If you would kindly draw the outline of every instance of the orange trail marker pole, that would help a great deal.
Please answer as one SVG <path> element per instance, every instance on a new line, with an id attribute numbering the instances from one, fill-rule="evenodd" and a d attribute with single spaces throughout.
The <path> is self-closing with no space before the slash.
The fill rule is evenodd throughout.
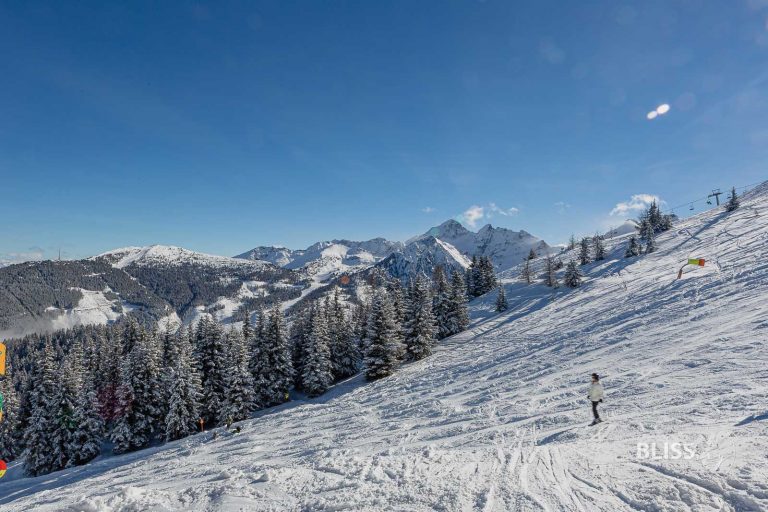
<path id="1" fill-rule="evenodd" d="M 2 343 L 0 343 L 0 376 L 5 376 L 6 370 L 6 345 Z"/>

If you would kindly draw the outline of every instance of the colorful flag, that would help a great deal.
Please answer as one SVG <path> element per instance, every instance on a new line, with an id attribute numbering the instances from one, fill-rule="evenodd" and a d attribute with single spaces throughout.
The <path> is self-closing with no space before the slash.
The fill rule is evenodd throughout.
<path id="1" fill-rule="evenodd" d="M 5 461 L 1 460 L 0 461 L 0 478 L 1 478 L 5 475 L 7 468 Z"/>
<path id="2" fill-rule="evenodd" d="M 0 376 L 4 376 L 6 371 L 6 348 L 5 344 L 1 343 L 0 344 Z"/>
<path id="3" fill-rule="evenodd" d="M 705 266 L 705 259 L 688 259 L 688 264 L 690 265 Z"/>

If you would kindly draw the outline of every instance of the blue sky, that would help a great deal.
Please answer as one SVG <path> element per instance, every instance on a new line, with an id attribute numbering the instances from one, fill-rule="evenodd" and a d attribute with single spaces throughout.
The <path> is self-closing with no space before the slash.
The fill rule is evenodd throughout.
<path id="1" fill-rule="evenodd" d="M 300 248 L 320 239 L 384 237 L 403 240 L 453 216 L 479 228 L 484 223 L 525 229 L 552 242 L 620 223 L 619 209 L 632 216 L 632 195 L 655 194 L 671 206 L 705 196 L 713 188 L 745 185 L 765 179 L 768 135 L 768 1 L 508 2 L 420 1 L 302 1 L 189 3 L 173 2 L 4 2 L 0 7 L 0 182 L 0 261 L 55 256 L 60 247 L 66 257 L 83 257 L 120 246 L 164 243 L 230 256 L 264 243 Z M 646 115 L 661 104 L 671 105 L 668 113 L 649 121 Z"/>

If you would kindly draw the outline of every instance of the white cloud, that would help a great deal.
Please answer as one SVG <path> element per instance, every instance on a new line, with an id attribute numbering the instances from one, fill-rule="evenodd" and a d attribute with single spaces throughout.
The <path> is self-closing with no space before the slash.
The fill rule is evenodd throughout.
<path id="1" fill-rule="evenodd" d="M 490 218 L 495 214 L 498 214 L 504 216 L 509 216 L 517 214 L 520 210 L 518 208 L 512 207 L 506 209 L 498 207 L 495 203 L 491 202 L 487 208 L 488 212 L 487 213 L 487 217 Z"/>
<path id="2" fill-rule="evenodd" d="M 558 213 L 563 214 L 561 213 L 565 213 L 565 211 L 571 207 L 571 205 L 563 201 L 559 201 L 554 203 L 554 205 L 556 208 Z"/>
<path id="3" fill-rule="evenodd" d="M 39 261 L 43 259 L 44 255 L 42 249 L 36 248 L 30 248 L 28 252 L 20 252 L 0 253 L 0 267 L 24 262 L 29 261 Z"/>
<path id="4" fill-rule="evenodd" d="M 464 223 L 471 227 L 476 227 L 478 221 L 479 221 L 485 216 L 485 212 L 482 206 L 473 205 L 464 212 L 461 217 L 462 217 Z"/>
<path id="5" fill-rule="evenodd" d="M 518 213 L 519 209 L 515 207 L 503 208 L 492 202 L 485 206 L 473 205 L 460 215 L 459 218 L 463 223 L 470 227 L 475 228 L 480 220 L 485 219 L 490 219 L 497 215 L 507 217 L 512 216 Z"/>
<path id="6" fill-rule="evenodd" d="M 629 201 L 617 203 L 610 213 L 611 216 L 626 216 L 640 211 L 646 208 L 654 201 L 658 204 L 662 204 L 662 202 L 658 196 L 649 194 L 636 194 L 631 196 Z"/>
<path id="7" fill-rule="evenodd" d="M 436 210 L 435 208 L 428 206 L 425 207 L 420 210 L 424 213 L 428 213 L 427 214 L 435 212 Z"/>

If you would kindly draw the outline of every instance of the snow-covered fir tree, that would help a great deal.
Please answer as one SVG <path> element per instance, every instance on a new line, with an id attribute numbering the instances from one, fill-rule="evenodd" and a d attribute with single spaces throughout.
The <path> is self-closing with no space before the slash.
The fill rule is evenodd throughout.
<path id="1" fill-rule="evenodd" d="M 351 376 L 359 372 L 361 358 L 359 346 L 354 337 L 352 326 L 347 318 L 340 297 L 340 289 L 336 287 L 333 293 L 333 300 L 330 305 L 328 315 L 332 369 L 335 380 L 340 380 Z"/>
<path id="2" fill-rule="evenodd" d="M 645 253 L 651 253 L 656 250 L 655 235 L 655 230 L 650 222 L 645 224 L 645 230 L 643 236 L 645 243 Z"/>
<path id="3" fill-rule="evenodd" d="M 498 289 L 495 307 L 496 312 L 506 312 L 509 308 L 505 293 L 503 286 L 499 286 Z"/>
<path id="4" fill-rule="evenodd" d="M 202 404 L 201 413 L 206 424 L 211 425 L 219 424 L 225 419 L 220 412 L 224 402 L 224 392 L 225 388 L 224 379 L 227 363 L 227 352 L 222 329 L 216 322 L 204 316 L 197 325 L 196 335 L 195 357 L 199 366 L 202 388 Z"/>
<path id="5" fill-rule="evenodd" d="M 467 306 L 467 298 L 463 273 L 455 269 L 451 275 L 451 282 L 449 304 L 449 321 L 448 328 L 449 336 L 456 334 L 465 330 L 469 324 L 469 318 Z"/>
<path id="6" fill-rule="evenodd" d="M 294 385 L 297 390 L 301 390 L 301 379 L 303 362 L 305 358 L 305 348 L 308 342 L 311 323 L 312 307 L 307 307 L 293 315 L 293 321 L 290 328 L 289 337 L 292 359 L 292 366 L 294 378 Z"/>
<path id="7" fill-rule="evenodd" d="M 136 334 L 132 348 L 125 357 L 121 367 L 121 384 L 118 392 L 119 404 L 122 414 L 116 421 L 111 436 L 115 453 L 122 453 L 142 448 L 148 445 L 154 433 L 160 431 L 165 415 L 160 406 L 162 399 L 160 387 L 161 384 L 158 353 L 154 350 L 155 342 L 142 327 L 141 327 L 138 331 L 127 331 L 132 335 Z"/>
<path id="8" fill-rule="evenodd" d="M 479 281 L 478 268 L 478 260 L 476 255 L 473 255 L 470 266 L 467 268 L 466 273 L 467 293 L 469 297 L 476 297 L 480 295 L 478 288 Z"/>
<path id="9" fill-rule="evenodd" d="M 453 334 L 451 326 L 451 322 L 452 307 L 451 300 L 453 293 L 442 266 L 437 266 L 434 271 L 433 280 L 434 293 L 433 300 L 433 311 L 436 321 L 438 339 L 442 339 Z"/>
<path id="10" fill-rule="evenodd" d="M 432 294 L 428 281 L 422 276 L 418 276 L 412 284 L 410 294 L 409 309 L 405 326 L 405 343 L 409 359 L 418 360 L 430 355 L 436 342 L 436 328 L 434 315 L 432 309 Z"/>
<path id="11" fill-rule="evenodd" d="M 568 244 L 566 250 L 573 250 L 576 248 L 577 242 L 576 238 L 574 234 L 571 234 L 569 238 Z"/>
<path id="12" fill-rule="evenodd" d="M 227 365 L 224 377 L 224 401 L 221 412 L 222 420 L 228 423 L 236 422 L 248 418 L 255 408 L 254 382 L 249 367 L 249 359 L 243 336 L 242 330 L 231 329 L 226 335 L 227 353 Z"/>
<path id="13" fill-rule="evenodd" d="M 12 379 L 8 377 L 4 379 L 0 380 L 0 392 L 3 397 L 2 421 L 0 421 L 0 459 L 6 462 L 10 462 L 16 459 L 20 454 L 17 436 L 19 425 L 18 415 L 19 409 L 17 394 Z M 9 362 L 6 369 L 6 376 L 14 375 Z"/>
<path id="14" fill-rule="evenodd" d="M 574 288 L 578 287 L 581 283 L 582 277 L 581 273 L 577 265 L 575 260 L 571 259 L 567 265 L 564 274 L 563 279 L 564 283 L 567 287 Z"/>
<path id="15" fill-rule="evenodd" d="M 641 254 L 641 248 L 636 236 L 632 235 L 629 239 L 627 243 L 627 247 L 624 254 L 625 258 L 629 258 L 637 256 Z"/>
<path id="16" fill-rule="evenodd" d="M 606 255 L 606 251 L 603 238 L 598 232 L 592 238 L 594 257 L 594 261 L 600 261 L 605 259 Z"/>
<path id="17" fill-rule="evenodd" d="M 394 310 L 390 297 L 383 287 L 379 287 L 375 292 L 372 300 L 367 328 L 366 350 L 365 357 L 365 374 L 368 381 L 392 375 L 399 363 L 398 355 L 402 352 L 403 346 L 400 336 L 400 327 L 396 321 Z"/>
<path id="18" fill-rule="evenodd" d="M 305 357 L 302 370 L 302 387 L 309 397 L 319 396 L 329 388 L 333 381 L 332 367 L 330 359 L 329 337 L 327 317 L 319 302 L 312 306 L 316 309 L 312 315 L 312 322 L 308 342 L 305 348 Z"/>
<path id="19" fill-rule="evenodd" d="M 51 411 L 54 421 L 49 432 L 49 440 L 52 452 L 51 456 L 52 472 L 69 466 L 69 452 L 68 445 L 74 429 L 74 402 L 77 392 L 76 377 L 72 369 L 73 365 L 63 364 L 58 367 L 57 385 L 51 401 Z"/>
<path id="20" fill-rule="evenodd" d="M 725 206 L 725 211 L 731 212 L 737 209 L 740 204 L 735 187 L 733 187 L 728 200 Z"/>
<path id="21" fill-rule="evenodd" d="M 88 371 L 83 377 L 80 387 L 76 394 L 74 410 L 72 416 L 72 427 L 67 444 L 68 458 L 68 465 L 72 466 L 85 464 L 99 455 L 104 431 L 104 423 L 98 409 L 98 399 L 94 375 Z"/>
<path id="22" fill-rule="evenodd" d="M 590 239 L 587 237 L 583 237 L 580 242 L 579 259 L 579 264 L 584 265 L 590 263 Z"/>
<path id="23" fill-rule="evenodd" d="M 24 466 L 26 474 L 30 476 L 37 476 L 62 468 L 55 466 L 55 449 L 51 435 L 56 427 L 57 419 L 55 415 L 57 409 L 54 400 L 59 386 L 57 373 L 58 369 L 54 359 L 53 348 L 47 343 L 42 351 L 34 360 L 28 382 L 29 419 L 25 429 L 23 439 L 25 448 L 24 457 Z"/>
<path id="24" fill-rule="evenodd" d="M 483 294 L 491 291 L 496 288 L 498 284 L 495 273 L 495 269 L 493 263 L 489 257 L 483 257 L 480 262 L 482 270 L 481 274 L 482 276 L 482 284 L 483 288 L 482 290 Z"/>
<path id="25" fill-rule="evenodd" d="M 198 420 L 200 416 L 201 382 L 197 369 L 192 360 L 192 346 L 185 332 L 176 337 L 178 350 L 176 360 L 171 363 L 170 374 L 167 380 L 170 385 L 168 408 L 165 418 L 165 440 L 171 440 L 180 439 L 196 432 L 198 428 Z"/>
<path id="26" fill-rule="evenodd" d="M 531 258 L 526 258 L 521 268 L 520 279 L 526 284 L 530 285 L 533 281 L 533 272 L 531 268 Z"/>
<path id="27" fill-rule="evenodd" d="M 544 282 L 546 286 L 553 288 L 559 288 L 559 283 L 557 278 L 556 269 L 556 263 L 555 258 L 550 255 L 548 255 L 545 260 L 544 278 Z"/>
<path id="28" fill-rule="evenodd" d="M 527 260 L 533 260 L 537 258 L 538 257 L 534 249 L 532 248 L 531 248 L 527 257 Z"/>
<path id="29" fill-rule="evenodd" d="M 95 340 L 98 346 L 96 366 L 97 370 L 96 381 L 99 414 L 108 426 L 112 424 L 121 413 L 118 398 L 118 390 L 120 383 L 120 362 L 123 358 L 122 339 L 114 329 L 103 333 Z"/>
<path id="30" fill-rule="evenodd" d="M 255 382 L 255 386 L 260 395 L 260 407 L 267 407 L 280 404 L 289 400 L 289 392 L 293 385 L 293 369 L 291 353 L 283 318 L 283 314 L 278 304 L 268 314 L 264 331 L 264 344 L 261 356 L 266 361 L 261 368 L 265 371 L 258 376 Z"/>

